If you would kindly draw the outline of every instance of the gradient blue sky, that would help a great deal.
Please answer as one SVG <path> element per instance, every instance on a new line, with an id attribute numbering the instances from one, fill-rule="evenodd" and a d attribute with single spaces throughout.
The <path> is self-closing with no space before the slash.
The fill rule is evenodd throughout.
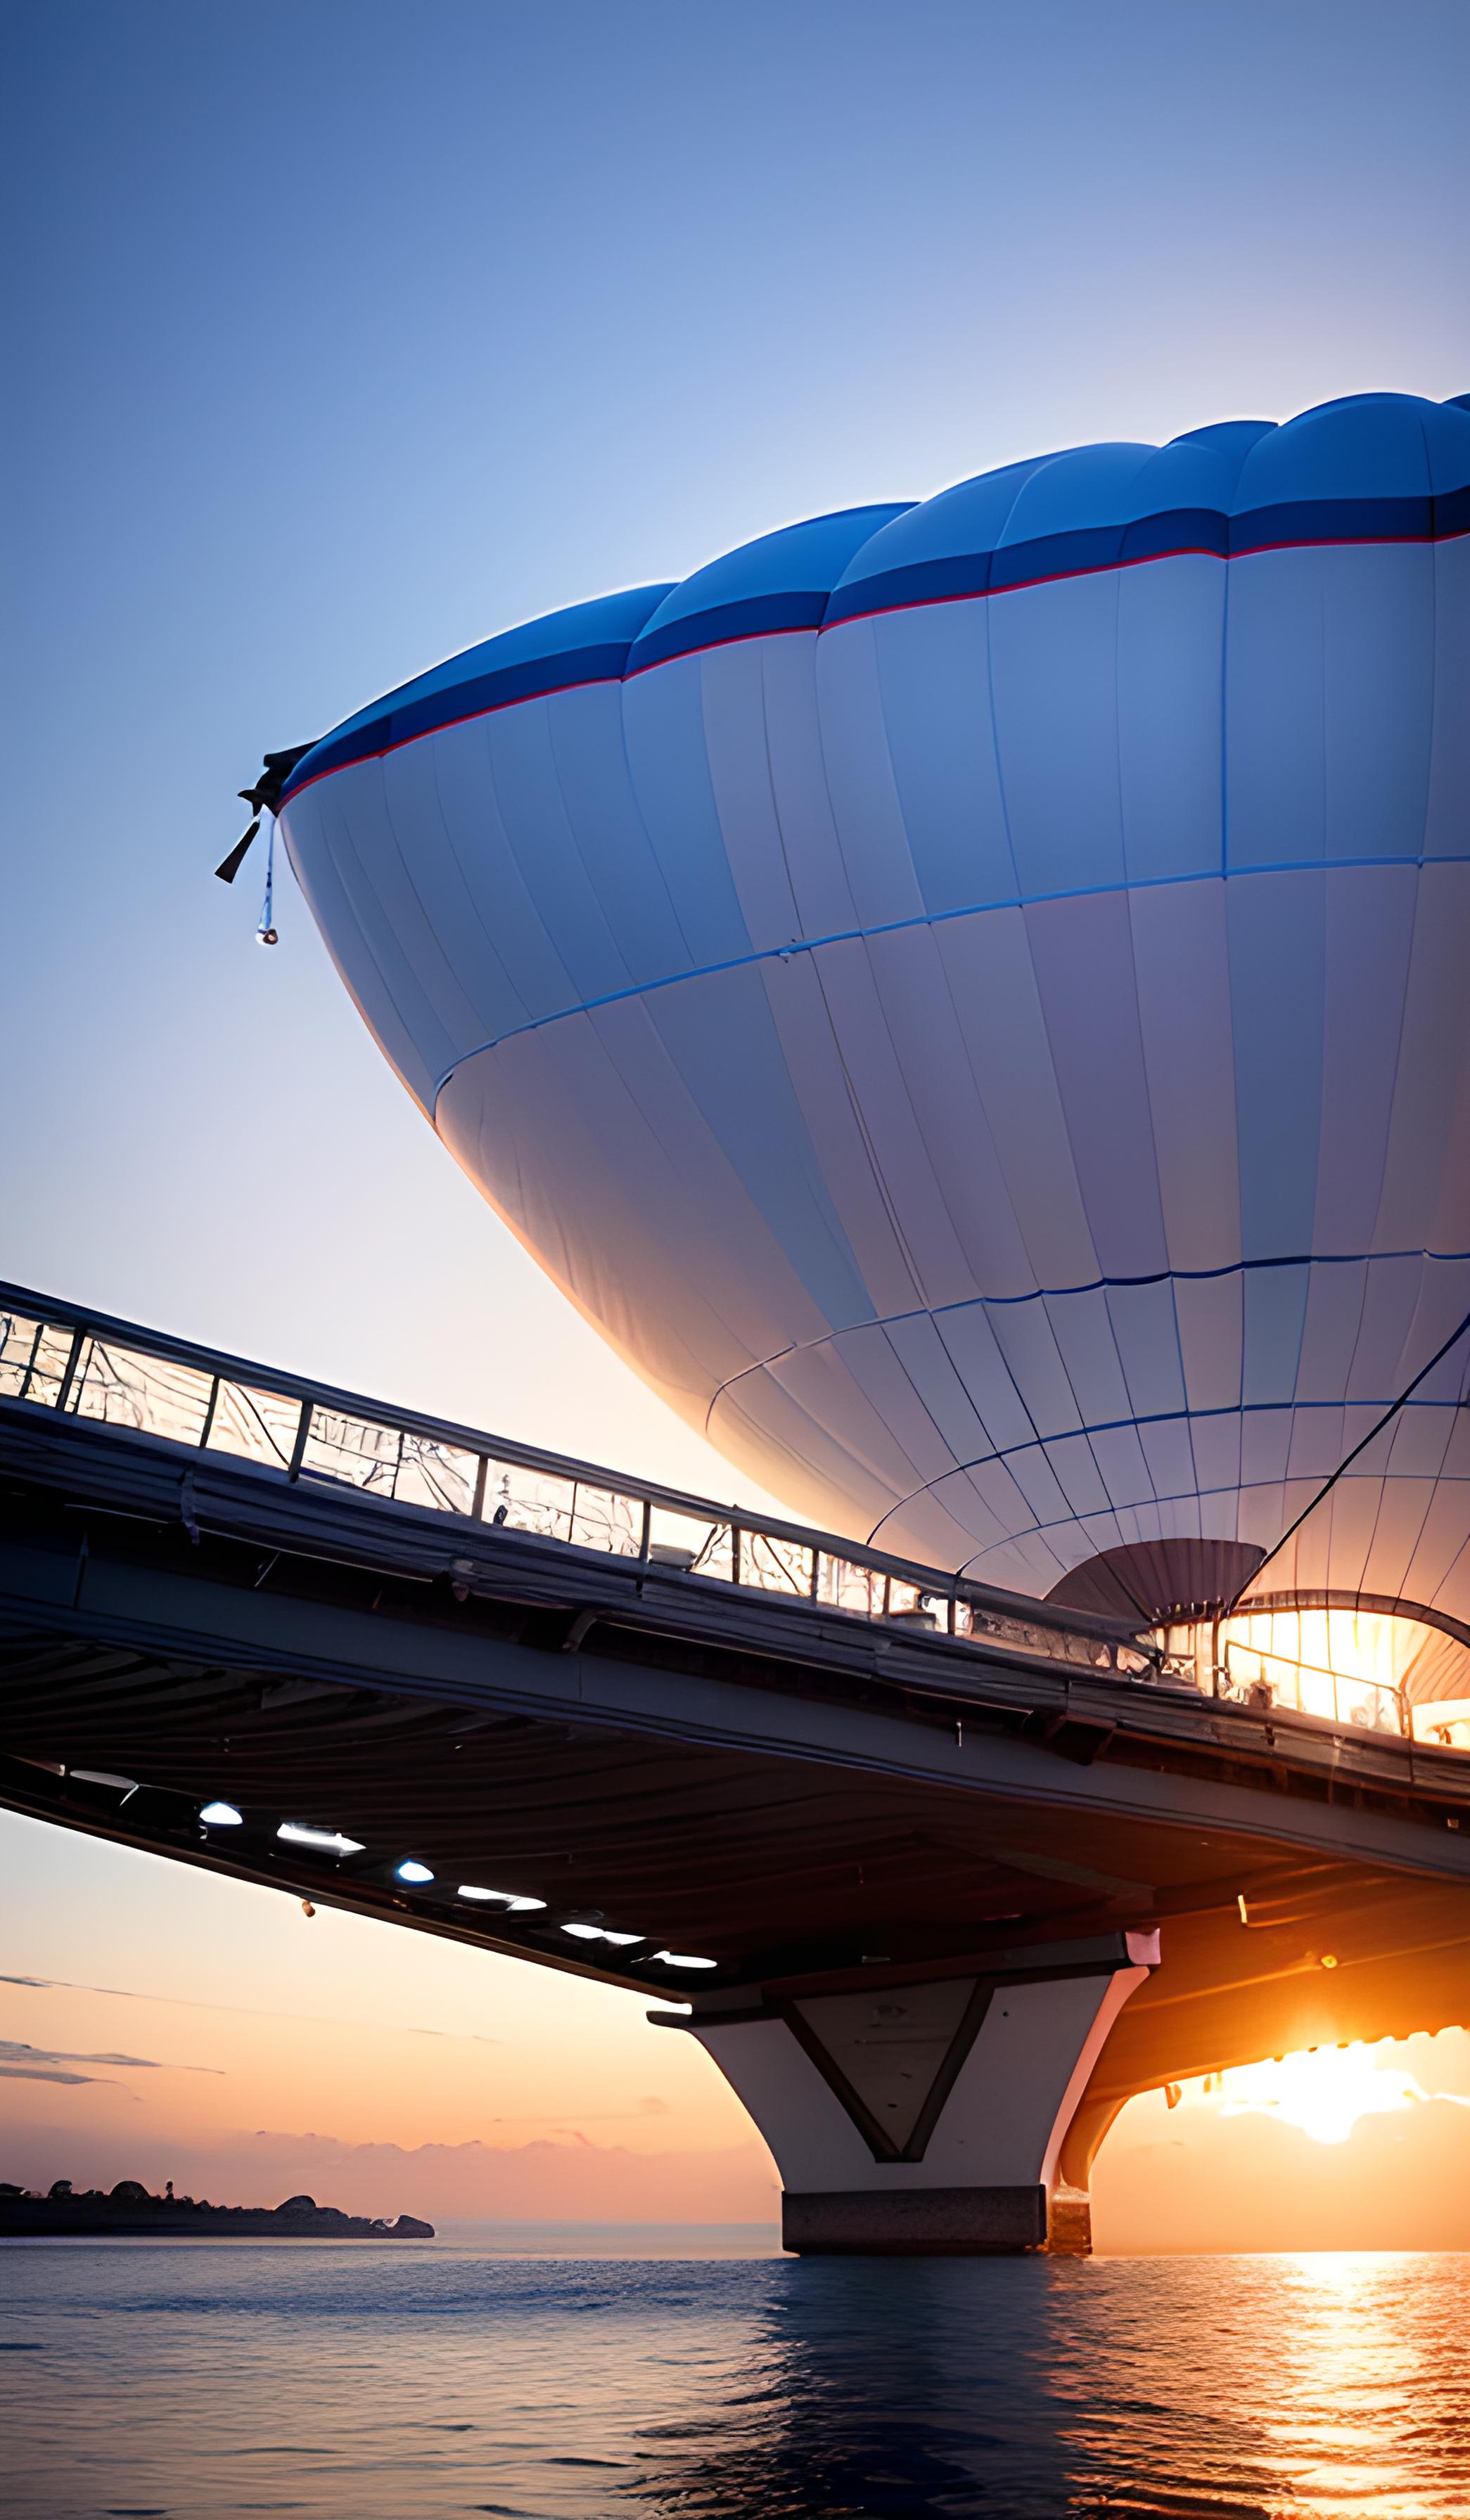
<path id="1" fill-rule="evenodd" d="M 1445 396 L 1469 382 L 1470 15 L 1462 5 L 910 5 L 441 0 L 255 0 L 250 9 L 51 0 L 9 15 L 10 427 L 18 607 L 8 666 L 9 927 L 6 1265 L 11 1272 L 364 1384 L 719 1476 L 551 1294 L 446 1162 L 381 1064 L 289 894 L 276 955 L 254 949 L 255 871 L 231 893 L 209 879 L 262 748 L 301 741 L 426 663 L 523 616 L 623 583 L 680 574 L 723 547 L 804 513 L 933 488 L 1038 447 L 1114 434 L 1152 438 L 1234 413 L 1279 416 L 1339 392 L 1386 385 Z M 576 1371 L 547 1375 L 553 1343 Z"/>
<path id="2" fill-rule="evenodd" d="M 8 441 L 14 597 L 7 623 L 5 1124 L 0 1133 L 0 1271 L 225 1345 L 728 1495 L 732 1475 L 599 1345 L 459 1177 L 372 1048 L 287 881 L 277 953 L 254 948 L 255 865 L 230 893 L 210 879 L 262 749 L 300 742 L 427 663 L 524 616 L 621 584 L 681 574 L 723 547 L 805 513 L 932 489 L 1037 448 L 1105 435 L 1153 438 L 1239 413 L 1277 418 L 1338 393 L 1386 386 L 1441 397 L 1470 388 L 1470 13 L 1459 0 L 998 6 L 932 0 L 499 5 L 499 0 L 253 0 L 249 10 L 139 0 L 39 0 L 5 12 Z M 136 1870 L 93 1851 L 69 1907 L 66 1866 L 50 1867 L 46 1970 L 83 1981 L 97 1899 L 132 1900 Z"/>

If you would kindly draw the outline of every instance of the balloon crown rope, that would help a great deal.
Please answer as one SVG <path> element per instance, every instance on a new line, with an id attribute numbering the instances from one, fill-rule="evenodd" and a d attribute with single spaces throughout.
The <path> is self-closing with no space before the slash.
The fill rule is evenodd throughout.
<path id="1" fill-rule="evenodd" d="M 252 788 L 237 792 L 252 808 L 253 818 L 246 831 L 214 871 L 217 878 L 232 885 L 259 831 L 262 819 L 268 814 L 272 822 L 268 841 L 264 898 L 256 932 L 260 943 L 273 946 L 279 941 L 274 920 L 274 852 L 275 819 L 284 786 L 294 768 L 314 746 L 307 744 L 264 755 L 262 772 Z"/>

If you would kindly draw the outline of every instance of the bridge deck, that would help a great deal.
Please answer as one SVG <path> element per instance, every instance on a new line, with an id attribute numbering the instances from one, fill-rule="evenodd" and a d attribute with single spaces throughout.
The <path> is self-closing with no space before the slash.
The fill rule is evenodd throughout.
<path id="1" fill-rule="evenodd" d="M 1324 2040 L 1439 2026 L 1465 2013 L 1470 1926 L 1470 1760 L 1451 1750 L 1200 1697 L 1109 1622 L 1060 1615 L 813 1534 L 393 1412 L 30 1298 L 28 1387 L 0 1402 L 0 1799 L 25 1812 L 393 1920 L 669 1997 L 743 1985 L 871 1985 L 972 1961 L 997 1972 L 1018 1950 L 1164 1923 L 1167 1959 L 1109 2039 L 1092 2107 L 1157 2081 Z M 471 1456 L 467 1481 L 430 1504 L 321 1466 L 311 1443 L 343 1445 L 343 1419 Z M 498 1479 L 481 1461 L 632 1504 L 588 1545 L 574 1499 L 564 1539 L 510 1496 L 504 1521 L 484 1518 Z M 290 1444 L 266 1459 L 211 1442 L 238 1389 L 282 1401 L 294 1415 Z M 200 1412 L 190 1442 L 138 1425 L 140 1377 L 117 1355 L 200 1379 L 162 1389 Z M 705 1571 L 656 1554 L 659 1513 L 711 1525 Z M 357 1844 L 344 1855 L 280 1837 L 283 1822 L 338 1831 Z M 514 1912 L 463 1897 L 469 1885 L 544 1902 Z M 201 1820 L 215 1797 L 243 1813 L 237 1828 Z M 395 1868 L 407 1856 L 436 1877 L 405 1885 Z M 941 1601 L 942 1626 L 901 1615 Z M 713 1962 L 696 1975 L 663 1954 Z"/>

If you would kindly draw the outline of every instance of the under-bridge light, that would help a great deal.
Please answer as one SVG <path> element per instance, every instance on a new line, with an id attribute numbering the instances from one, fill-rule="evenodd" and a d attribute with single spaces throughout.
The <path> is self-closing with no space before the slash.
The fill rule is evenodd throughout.
<path id="1" fill-rule="evenodd" d="M 202 1823 L 214 1826 L 232 1826 L 242 1824 L 242 1813 L 228 1802 L 217 1800 L 205 1805 L 199 1815 Z"/>
<path id="2" fill-rule="evenodd" d="M 491 1902 L 500 1904 L 508 1912 L 526 1912 L 544 1910 L 546 1903 L 541 1899 L 473 1884 L 460 1884 L 456 1894 L 460 1899 L 475 1902 Z"/>
<path id="3" fill-rule="evenodd" d="M 277 1838 L 288 1843 L 334 1855 L 339 1858 L 364 1851 L 362 1843 L 351 1839 L 339 1832 L 290 1822 L 282 1822 L 277 1828 Z"/>
<path id="4" fill-rule="evenodd" d="M 601 1940 L 606 1938 L 603 1929 L 599 1926 L 582 1922 L 570 1922 L 563 1925 L 561 1929 L 565 1934 L 580 1939 L 591 1940 Z"/>
<path id="5" fill-rule="evenodd" d="M 662 1949 L 653 1956 L 656 1960 L 677 1968 L 705 1969 L 717 1966 L 717 1961 L 712 1958 L 672 1953 Z"/>
<path id="6" fill-rule="evenodd" d="M 395 1869 L 395 1877 L 406 1884 L 419 1885 L 432 1883 L 436 1877 L 432 1869 L 417 1860 L 409 1859 L 398 1864 Z"/>
<path id="7" fill-rule="evenodd" d="M 647 1941 L 647 1937 L 632 1933 L 604 1929 L 604 1939 L 611 1944 L 620 1947 L 626 1947 Z"/>

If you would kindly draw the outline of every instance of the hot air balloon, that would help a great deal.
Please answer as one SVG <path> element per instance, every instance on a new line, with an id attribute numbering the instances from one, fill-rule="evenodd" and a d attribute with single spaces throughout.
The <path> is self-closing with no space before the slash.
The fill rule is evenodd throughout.
<path id="1" fill-rule="evenodd" d="M 1372 393 L 1272 424 L 1231 421 L 1154 445 L 1095 444 L 1002 467 L 922 501 L 851 509 L 775 530 L 682 580 L 605 597 L 494 637 L 374 702 L 293 763 L 279 804 L 289 856 L 341 974 L 385 1053 L 455 1156 L 557 1283 L 649 1382 L 745 1470 L 827 1527 L 1021 1591 L 1179 1622 L 1234 1604 L 1301 1614 L 1397 1613 L 1426 1686 L 1470 1699 L 1470 405 Z"/>

